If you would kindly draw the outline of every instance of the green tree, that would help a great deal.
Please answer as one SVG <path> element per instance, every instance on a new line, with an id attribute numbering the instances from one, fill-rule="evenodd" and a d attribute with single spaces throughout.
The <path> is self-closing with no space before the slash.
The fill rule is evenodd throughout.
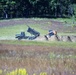
<path id="1" fill-rule="evenodd" d="M 73 12 L 73 7 L 71 7 L 72 5 L 76 3 L 76 1 L 74 0 L 24 0 L 26 1 L 22 0 L 0 0 L 0 18 L 3 18 L 1 17 L 6 18 L 10 18 L 19 17 L 23 17 L 36 16 L 36 17 L 39 16 L 51 16 L 49 15 L 57 17 L 62 17 L 66 15 L 66 17 L 69 13 L 70 15 L 70 10 L 72 14 L 74 11 Z"/>

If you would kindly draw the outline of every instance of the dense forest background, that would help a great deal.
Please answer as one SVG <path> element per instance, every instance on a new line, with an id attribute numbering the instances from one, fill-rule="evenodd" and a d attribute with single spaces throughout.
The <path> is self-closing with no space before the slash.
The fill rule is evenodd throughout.
<path id="1" fill-rule="evenodd" d="M 76 18 L 76 0 L 0 0 L 0 19 L 7 18 L 5 19 L 9 18 L 13 18 L 28 17 L 68 17 L 75 16 Z"/>

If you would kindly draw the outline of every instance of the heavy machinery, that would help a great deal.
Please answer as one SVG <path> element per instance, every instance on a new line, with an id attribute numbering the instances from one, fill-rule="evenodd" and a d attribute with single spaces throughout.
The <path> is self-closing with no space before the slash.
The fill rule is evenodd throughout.
<path id="1" fill-rule="evenodd" d="M 25 32 L 21 32 L 20 34 L 16 34 L 15 37 L 16 38 L 18 38 L 18 40 L 25 39 L 27 39 L 29 37 L 25 35 Z"/>
<path id="2" fill-rule="evenodd" d="M 36 37 L 40 36 L 40 33 L 33 29 L 29 27 L 28 28 L 27 32 L 31 33 L 30 34 L 35 36 Z"/>
<path id="3" fill-rule="evenodd" d="M 47 41 L 48 39 L 49 38 L 54 35 L 57 35 L 57 31 L 53 30 L 49 30 L 48 32 L 49 33 L 43 36 L 46 38 Z"/>
<path id="4" fill-rule="evenodd" d="M 37 31 L 28 26 L 27 33 L 28 31 L 31 35 L 32 36 L 27 36 L 26 37 L 25 32 L 21 32 L 20 34 L 16 34 L 16 37 L 14 37 L 19 39 L 17 40 L 26 39 L 32 40 L 38 37 L 39 35 L 40 37 L 40 33 Z"/>

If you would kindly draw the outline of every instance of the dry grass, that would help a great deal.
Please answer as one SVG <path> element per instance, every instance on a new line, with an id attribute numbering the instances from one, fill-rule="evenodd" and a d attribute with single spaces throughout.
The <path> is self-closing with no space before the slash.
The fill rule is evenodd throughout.
<path id="1" fill-rule="evenodd" d="M 32 45 L 34 46 L 16 45 L 9 45 L 4 44 L 0 45 L 0 69 L 1 69 L 5 72 L 3 73 L 7 73 L 8 71 L 8 73 L 16 69 L 23 68 L 25 68 L 26 69 L 28 74 L 31 75 L 33 75 L 35 73 L 36 75 L 40 75 L 41 72 L 46 72 L 47 74 L 48 75 L 76 75 L 76 55 L 75 57 L 76 53 L 76 51 L 75 47 L 73 50 L 73 48 L 61 47 L 51 46 L 53 47 L 45 46 L 36 46 Z"/>
<path id="2" fill-rule="evenodd" d="M 52 75 L 54 72 L 54 75 L 75 75 L 76 74 L 76 63 L 75 59 L 51 59 L 53 60 L 49 59 L 51 60 L 44 58 L 46 59 L 40 58 L 28 58 L 24 59 L 26 58 L 20 58 L 22 59 L 18 58 L 19 59 L 11 58 L 7 58 L 9 59 L 4 59 L 0 60 L 0 65 L 1 63 L 0 68 L 1 66 L 5 68 L 4 71 L 6 69 L 5 73 L 16 69 L 17 67 L 17 69 L 20 68 L 25 68 L 27 71 L 29 75 L 33 75 L 34 73 L 38 75 L 42 72 L 45 72 L 49 75 L 49 74 Z M 73 74 L 74 72 L 75 74 Z"/>

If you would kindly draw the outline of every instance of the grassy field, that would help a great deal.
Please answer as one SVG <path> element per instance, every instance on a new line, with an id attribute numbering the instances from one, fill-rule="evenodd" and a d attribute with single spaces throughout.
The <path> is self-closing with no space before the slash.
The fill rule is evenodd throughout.
<path id="1" fill-rule="evenodd" d="M 23 31 L 27 34 L 25 35 L 29 35 L 29 33 L 27 31 L 28 27 L 25 25 L 15 25 L 17 26 L 12 26 L 0 28 L 0 37 L 1 37 L 5 36 L 3 37 L 8 36 L 14 37 L 17 33 L 18 34 L 22 31 Z M 49 31 L 39 28 L 41 27 L 34 25 L 36 26 L 32 25 L 30 26 L 41 33 L 41 35 L 47 34 L 46 33 Z M 75 35 L 76 33 L 57 33 L 60 35 Z"/>
<path id="2" fill-rule="evenodd" d="M 25 25 L 27 24 L 23 25 L 19 25 L 6 27 L 0 28 L 0 37 L 4 37 L 8 36 L 15 37 L 16 34 L 20 34 L 21 31 L 24 31 L 27 36 L 30 35 L 27 31 L 28 27 Z M 47 33 L 48 32 L 42 29 L 37 25 L 31 25 L 31 27 L 41 33 L 41 35 L 43 35 Z"/>
<path id="3" fill-rule="evenodd" d="M 38 46 L 36 45 L 43 46 L 52 46 L 65 47 L 76 48 L 76 43 L 74 42 L 65 42 L 53 41 L 46 41 L 42 42 L 36 41 L 24 41 L 12 40 L 0 40 L 0 44 L 6 44 L 19 45 L 34 45 Z"/>
<path id="4" fill-rule="evenodd" d="M 51 28 L 52 26 L 51 24 L 55 25 L 55 27 L 59 27 L 61 26 L 65 32 L 65 29 L 67 26 L 64 28 L 62 27 L 65 22 L 65 21 L 70 22 L 72 23 L 71 19 L 50 19 L 52 20 L 48 19 L 32 18 L 30 19 L 16 19 L 6 20 L 2 20 L 0 21 L 0 25 L 3 25 L 3 27 L 0 27 L 0 38 L 8 38 L 8 40 L 0 40 L 0 75 L 76 75 L 76 42 L 70 42 L 54 41 L 44 41 L 26 40 L 9 40 L 9 38 L 15 38 L 15 35 L 21 33 L 19 32 L 23 31 L 27 34 L 25 35 L 30 35 L 27 31 L 28 27 L 26 26 L 28 25 L 36 30 L 40 32 L 41 36 L 45 35 L 48 31 L 48 28 Z M 60 35 L 76 35 L 76 32 L 72 33 L 66 32 L 68 33 L 61 32 L 57 34 Z M 58 30 L 60 31 L 63 30 L 59 28 Z M 61 23 L 59 22 L 63 22 L 63 24 Z M 53 22 L 50 22 L 51 21 Z M 58 22 L 55 22 L 56 21 Z"/>
<path id="5" fill-rule="evenodd" d="M 33 18 L 29 20 L 33 20 L 35 22 L 35 21 L 40 21 L 36 23 L 34 23 L 30 21 L 28 22 L 28 23 L 26 22 L 22 24 L 20 24 L 18 25 L 18 24 L 15 24 L 14 23 L 12 24 L 12 23 L 9 23 L 11 21 L 12 22 L 18 21 L 23 19 L 10 19 L 10 20 L 2 20 L 0 22 L 2 22 L 2 23 L 6 23 L 6 25 L 4 27 L 0 27 L 0 37 L 4 38 L 3 37 L 7 37 L 8 36 L 8 39 L 9 37 L 11 38 L 12 37 L 14 38 L 16 34 L 19 34 L 21 31 L 24 31 L 26 33 L 26 35 L 30 35 L 27 31 L 28 28 L 27 25 L 28 25 L 39 32 L 40 32 L 41 35 L 45 35 L 46 33 L 48 33 L 48 30 L 45 30 L 47 26 L 49 28 L 48 25 L 50 25 L 51 26 L 51 22 L 50 21 L 48 22 L 49 19 L 44 18 L 44 19 L 40 19 L 40 18 Z M 65 23 L 66 20 L 69 23 L 70 22 L 72 23 L 72 19 L 64 19 L 64 18 L 50 19 L 54 21 L 62 22 Z M 71 34 L 68 30 L 67 33 L 64 33 L 64 32 L 58 32 L 59 35 L 75 35 L 76 34 L 75 32 L 74 33 L 72 32 Z M 41 21 L 45 21 L 41 23 Z M 7 22 L 8 22 L 8 25 L 7 25 Z M 31 22 L 30 24 L 29 22 Z M 44 22 L 46 22 L 44 23 Z M 70 25 L 72 25 L 70 24 Z M 39 22 L 40 22 L 40 23 Z M 41 24 L 40 23 L 41 23 Z M 14 24 L 14 25 L 13 25 Z M 50 27 L 51 28 L 51 27 Z M 65 30 L 64 30 L 65 31 Z"/>
<path id="6" fill-rule="evenodd" d="M 44 42 L 28 41 L 0 41 L 0 74 L 3 75 L 19 75 L 17 74 L 24 75 L 28 75 L 26 74 L 31 75 L 32 73 L 32 75 L 36 74 L 34 75 L 50 75 L 48 74 L 53 75 L 75 75 L 76 73 L 76 46 L 75 46 L 76 44 L 75 43 L 55 42 Z"/>

